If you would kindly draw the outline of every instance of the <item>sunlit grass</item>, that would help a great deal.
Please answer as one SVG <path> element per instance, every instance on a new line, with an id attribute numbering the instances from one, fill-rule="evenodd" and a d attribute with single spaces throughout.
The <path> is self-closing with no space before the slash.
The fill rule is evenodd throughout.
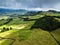
<path id="1" fill-rule="evenodd" d="M 9 39 L 8 39 L 4 39 L 0 41 L 0 45 L 9 45 L 14 41 Z"/>

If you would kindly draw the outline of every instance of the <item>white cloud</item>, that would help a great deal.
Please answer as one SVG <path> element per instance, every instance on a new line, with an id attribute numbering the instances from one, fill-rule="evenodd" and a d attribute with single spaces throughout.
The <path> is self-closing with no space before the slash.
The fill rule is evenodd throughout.
<path id="1" fill-rule="evenodd" d="M 49 8 L 23 8 L 30 11 L 32 10 L 35 11 L 46 11 L 51 10 L 55 10 L 57 9 Z"/>
<path id="2" fill-rule="evenodd" d="M 24 8 L 27 10 L 32 10 L 35 11 L 33 10 L 38 11 L 43 10 L 40 8 Z"/>

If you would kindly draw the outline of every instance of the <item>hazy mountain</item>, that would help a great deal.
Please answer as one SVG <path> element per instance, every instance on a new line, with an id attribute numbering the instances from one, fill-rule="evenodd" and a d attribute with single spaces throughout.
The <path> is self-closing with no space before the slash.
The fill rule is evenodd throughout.
<path id="1" fill-rule="evenodd" d="M 0 8 L 0 15 L 24 15 L 27 11 L 28 10 L 22 9 L 10 9 Z"/>
<path id="2" fill-rule="evenodd" d="M 13 9 L 10 9 L 0 8 L 0 15 L 34 15 L 38 12 L 34 11 L 30 11 L 23 9 L 15 9 L 17 10 Z"/>
<path id="3" fill-rule="evenodd" d="M 0 8 L 0 13 L 11 12 L 24 12 L 28 10 L 21 9 L 14 10 L 16 9 L 10 9 Z"/>

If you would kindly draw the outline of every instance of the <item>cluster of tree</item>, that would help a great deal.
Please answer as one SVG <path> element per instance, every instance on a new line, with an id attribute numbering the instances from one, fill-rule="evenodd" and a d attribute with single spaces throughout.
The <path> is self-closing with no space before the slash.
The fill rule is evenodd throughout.
<path id="1" fill-rule="evenodd" d="M 9 28 L 3 27 L 1 31 L 2 32 L 8 31 L 13 29 L 12 28 L 12 27 Z"/>

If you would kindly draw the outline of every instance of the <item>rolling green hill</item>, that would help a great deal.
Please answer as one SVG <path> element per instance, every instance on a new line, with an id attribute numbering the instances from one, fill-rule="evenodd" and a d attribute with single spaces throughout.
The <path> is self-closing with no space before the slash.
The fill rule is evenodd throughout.
<path id="1" fill-rule="evenodd" d="M 11 17 L 9 17 L 6 19 L 3 20 L 2 19 L 0 21 L 1 23 L 0 24 L 2 24 L 0 27 L 0 45 L 60 45 L 60 36 L 59 35 L 60 35 L 60 14 L 59 13 L 43 12 L 37 14 L 37 15 L 33 15 L 33 16 L 31 16 L 29 15 L 29 16 L 22 16 L 22 18 L 19 18 L 19 16 L 16 17 L 13 17 L 11 18 Z M 5 24 L 5 22 L 9 20 L 9 22 Z M 10 19 L 12 19 L 11 21 Z M 9 19 L 7 20 L 7 19 Z M 0 17 L 1 18 L 1 17 Z M 2 23 L 3 23 L 3 24 Z"/>

